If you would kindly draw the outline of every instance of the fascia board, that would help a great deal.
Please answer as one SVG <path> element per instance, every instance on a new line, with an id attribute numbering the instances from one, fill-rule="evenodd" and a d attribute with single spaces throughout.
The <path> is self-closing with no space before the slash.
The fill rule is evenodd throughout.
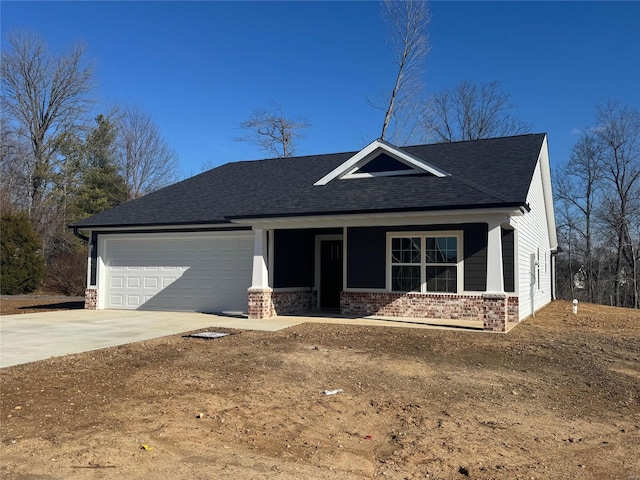
<path id="1" fill-rule="evenodd" d="M 249 227 L 249 225 L 244 225 L 243 222 L 228 222 L 221 224 L 217 223 L 207 224 L 178 224 L 156 225 L 116 225 L 106 226 L 94 225 L 90 227 L 76 227 L 78 230 L 91 232 L 92 231 L 108 232 L 113 231 L 121 232 L 132 231 L 147 231 L 151 232 L 161 230 L 161 231 L 176 230 L 198 230 L 217 229 L 221 230 L 230 229 L 239 229 L 243 227 Z"/>
<path id="2" fill-rule="evenodd" d="M 547 137 L 545 134 L 538 160 L 540 164 L 543 187 L 543 191 L 549 236 L 551 250 L 557 250 L 558 245 L 554 209 L 552 187 L 550 166 L 548 148 Z"/>
<path id="3" fill-rule="evenodd" d="M 436 224 L 449 223 L 453 224 L 495 221 L 509 225 L 509 218 L 516 216 L 520 216 L 524 213 L 518 208 L 496 208 L 494 209 L 466 209 L 462 210 L 414 212 L 329 215 L 322 215 L 291 217 L 249 218 L 238 220 L 244 225 L 251 225 L 252 228 L 271 229 L 316 228 L 348 227 L 367 226 L 387 226 L 421 224 Z"/>

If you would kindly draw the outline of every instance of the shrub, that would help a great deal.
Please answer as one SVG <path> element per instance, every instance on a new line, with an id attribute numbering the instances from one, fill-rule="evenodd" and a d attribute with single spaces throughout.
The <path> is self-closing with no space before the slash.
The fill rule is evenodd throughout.
<path id="1" fill-rule="evenodd" d="M 50 260 L 48 272 L 49 282 L 50 287 L 65 295 L 82 296 L 85 294 L 87 270 L 87 250 L 84 248 L 78 250 L 60 254 Z"/>
<path id="2" fill-rule="evenodd" d="M 39 286 L 46 272 L 46 268 L 40 240 L 29 221 L 28 216 L 24 213 L 3 213 L 0 219 L 0 294 L 18 294 L 31 292 Z"/>

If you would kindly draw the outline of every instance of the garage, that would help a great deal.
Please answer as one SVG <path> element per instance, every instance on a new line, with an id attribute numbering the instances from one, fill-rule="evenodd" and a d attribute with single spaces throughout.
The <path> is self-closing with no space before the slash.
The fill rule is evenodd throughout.
<path id="1" fill-rule="evenodd" d="M 104 234 L 99 237 L 99 250 L 102 263 L 101 284 L 106 286 L 106 290 L 100 293 L 99 308 L 211 312 L 247 312 L 247 290 L 251 284 L 253 245 L 253 233 L 244 231 L 231 232 L 118 234 Z"/>

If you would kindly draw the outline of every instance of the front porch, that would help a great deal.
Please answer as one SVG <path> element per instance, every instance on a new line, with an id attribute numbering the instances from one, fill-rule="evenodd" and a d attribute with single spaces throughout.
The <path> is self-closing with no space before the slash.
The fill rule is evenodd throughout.
<path id="1" fill-rule="evenodd" d="M 329 309 L 347 318 L 370 318 L 432 324 L 454 325 L 505 333 L 519 318 L 518 297 L 515 293 L 513 231 L 506 223 L 497 221 L 488 223 L 441 224 L 355 227 L 255 229 L 255 242 L 252 286 L 248 291 L 248 318 L 256 319 L 287 315 L 304 315 Z M 421 278 L 413 280 L 419 288 L 413 287 L 398 291 L 395 246 L 398 238 L 410 240 L 415 250 L 409 261 L 404 260 L 405 271 L 410 270 Z M 442 253 L 438 250 L 426 250 L 426 245 L 439 245 L 439 238 L 454 244 Z M 435 254 L 447 259 L 440 261 L 434 270 L 428 260 L 415 261 Z M 435 286 L 443 291 L 427 291 Z M 424 279 L 436 271 L 435 277 Z"/>

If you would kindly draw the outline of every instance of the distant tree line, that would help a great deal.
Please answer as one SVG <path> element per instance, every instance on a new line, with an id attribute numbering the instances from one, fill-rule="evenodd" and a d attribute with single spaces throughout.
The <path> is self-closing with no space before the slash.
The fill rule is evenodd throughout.
<path id="1" fill-rule="evenodd" d="M 554 189 L 560 249 L 557 259 L 557 284 L 559 297 L 616 306 L 640 308 L 640 110 L 611 100 L 605 104 L 596 106 L 594 123 L 582 132 L 572 151 L 570 158 L 554 172 Z"/>
<path id="2" fill-rule="evenodd" d="M 32 291 L 39 284 L 9 277 L 11 259 L 30 262 L 35 258 L 33 252 L 38 251 L 49 272 L 50 286 L 63 292 L 79 294 L 84 292 L 86 265 L 86 245 L 73 236 L 67 227 L 71 223 L 150 192 L 177 180 L 179 175 L 178 159 L 149 115 L 140 106 L 122 106 L 91 118 L 91 112 L 100 111 L 95 99 L 96 74 L 81 43 L 60 54 L 50 52 L 44 39 L 31 32 L 15 31 L 8 34 L 2 48 L 1 68 L 0 167 L 0 212 L 2 216 L 2 277 L 0 281 L 0 292 Z M 20 238 L 29 243 L 31 255 L 25 256 L 10 248 L 22 248 Z M 30 271 L 42 273 L 42 269 L 36 265 Z M 10 224 L 16 228 L 6 228 Z"/>

